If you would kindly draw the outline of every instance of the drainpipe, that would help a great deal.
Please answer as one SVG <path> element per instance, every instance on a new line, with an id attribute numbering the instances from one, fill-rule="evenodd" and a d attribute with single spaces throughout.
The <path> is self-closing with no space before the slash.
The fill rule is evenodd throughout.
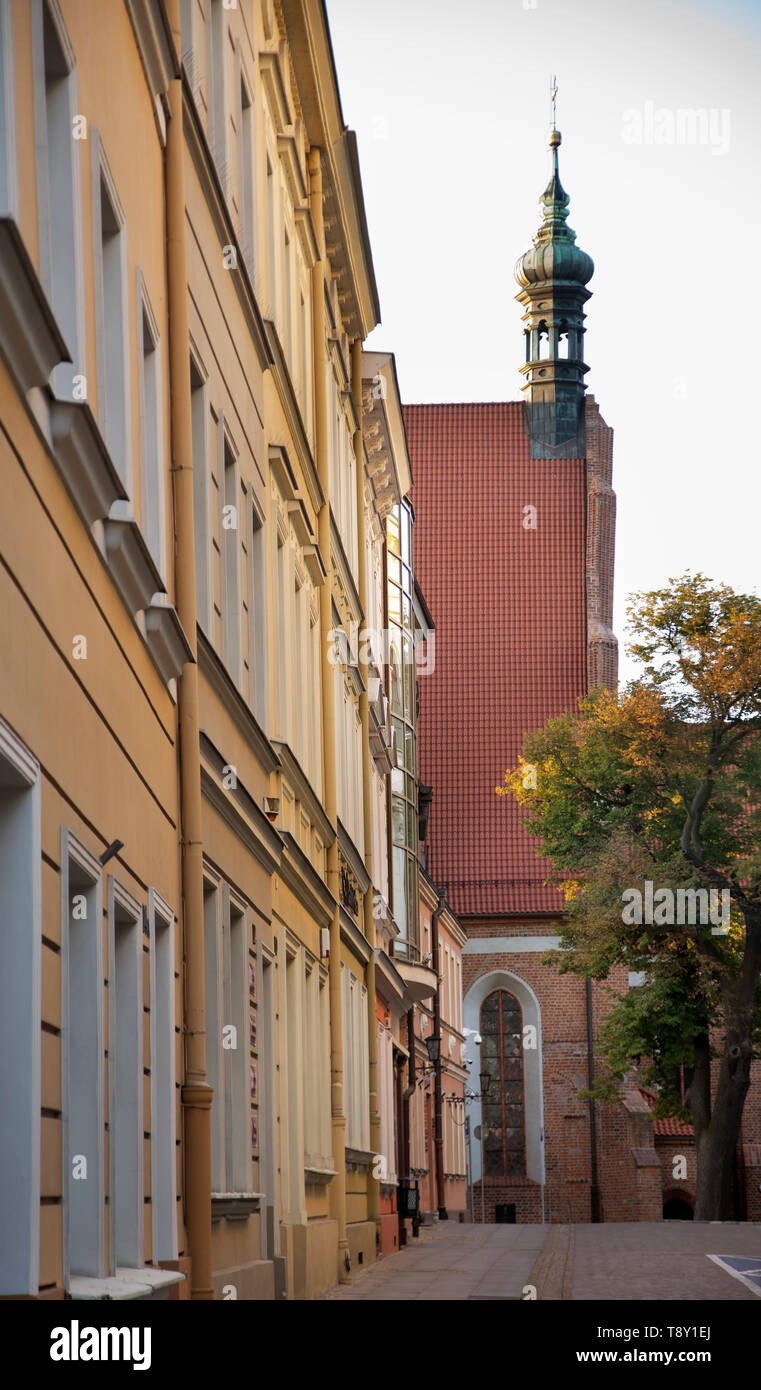
<path id="1" fill-rule="evenodd" d="M 365 645 L 361 639 L 359 643 L 360 672 L 363 686 L 359 701 L 362 736 L 364 862 L 369 881 L 363 904 L 364 931 L 371 953 L 366 968 L 368 1000 L 368 1033 L 370 1146 L 374 1155 L 378 1154 L 380 1143 L 380 1116 L 378 1110 L 375 954 L 375 921 L 373 913 L 373 878 L 370 750 L 369 741 L 368 666 L 363 657 Z M 353 440 L 355 459 L 358 551 L 358 592 L 363 623 L 368 612 L 365 516 L 365 491 L 362 398 L 362 341 L 356 338 L 351 344 L 351 390 L 357 425 Z M 367 1177 L 367 1216 L 376 1226 L 376 1250 L 380 1244 L 380 1180 L 376 1173 L 377 1165 L 372 1164 Z"/>
<path id="2" fill-rule="evenodd" d="M 434 1036 L 439 1042 L 438 1054 L 434 1067 L 434 1141 L 436 1182 L 438 1201 L 438 1218 L 443 1221 L 449 1219 L 445 1201 L 442 1106 L 441 1018 L 439 988 L 437 983 L 433 1006 L 434 1026 Z M 442 894 L 432 915 L 432 944 L 433 966 L 440 984 L 439 971 L 439 940 L 438 927 L 439 919 L 446 907 L 446 898 Z"/>
<path id="3" fill-rule="evenodd" d="M 181 1094 L 184 1122 L 184 1211 L 191 1265 L 191 1298 L 198 1300 L 213 1300 L 211 1240 L 211 1108 L 213 1092 L 206 1079 L 206 1043 L 202 823 L 200 760 L 198 669 L 195 659 L 184 666 L 178 685 L 183 914 L 185 969 L 185 1076 Z M 171 470 L 174 504 L 176 605 L 180 621 L 196 658 L 196 602 L 193 501 L 193 464 L 190 387 L 187 260 L 186 255 L 183 108 L 182 79 L 175 77 L 168 86 L 169 114 L 165 160 L 171 440 L 172 449 Z M 176 54 L 181 54 L 179 0 L 168 0 L 167 8 Z"/>
<path id="4" fill-rule="evenodd" d="M 600 1220 L 600 1198 L 598 1180 L 597 1149 L 594 1099 L 590 1098 L 589 1103 L 591 1183 L 590 1199 L 591 1203 L 591 1221 L 597 1224 Z M 595 1075 L 594 1060 L 593 1021 L 592 1006 L 592 982 L 588 977 L 585 982 L 586 988 L 586 1016 L 588 1059 L 588 1088 L 592 1090 Z"/>
<path id="5" fill-rule="evenodd" d="M 343 1039 L 341 977 L 340 897 L 338 853 L 334 669 L 328 659 L 332 621 L 332 572 L 330 522 L 330 481 L 327 416 L 325 289 L 325 246 L 322 187 L 321 152 L 314 146 L 309 153 L 310 203 L 319 256 L 312 270 L 312 310 L 315 412 L 315 462 L 324 500 L 318 516 L 318 543 L 327 574 L 320 588 L 321 681 L 323 716 L 323 806 L 335 834 L 327 852 L 327 885 L 333 896 L 334 904 L 330 926 L 329 991 L 330 1009 L 331 1101 L 333 1159 L 336 1175 L 329 1187 L 329 1206 L 338 1230 L 338 1278 L 341 1283 L 350 1282 L 351 1261 L 346 1228 L 346 1173 L 345 1150 L 346 1120 L 343 1108 Z"/>

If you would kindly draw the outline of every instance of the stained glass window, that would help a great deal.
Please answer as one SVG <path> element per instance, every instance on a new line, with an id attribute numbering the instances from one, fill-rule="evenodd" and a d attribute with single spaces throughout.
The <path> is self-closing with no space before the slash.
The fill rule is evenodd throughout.
<path id="1" fill-rule="evenodd" d="M 483 1100 L 484 1148 L 484 1167 L 486 1177 L 513 1177 L 525 1175 L 525 1151 L 522 1037 L 522 1016 L 519 1001 L 507 991 L 498 988 L 487 997 L 481 1008 L 481 1070 L 491 1077 L 488 1091 Z"/>

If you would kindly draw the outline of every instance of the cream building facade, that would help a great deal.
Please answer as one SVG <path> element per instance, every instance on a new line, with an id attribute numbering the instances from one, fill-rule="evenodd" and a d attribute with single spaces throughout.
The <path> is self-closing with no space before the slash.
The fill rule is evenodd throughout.
<path id="1" fill-rule="evenodd" d="M 392 1140 L 402 1014 L 418 958 L 392 963 L 399 933 L 389 841 L 391 784 L 399 745 L 388 676 L 387 527 L 412 482 L 393 357 L 361 350 L 380 317 L 354 135 L 345 127 L 322 0 L 30 0 L 0 0 L 0 487 L 0 612 L 6 657 L 0 669 L 0 878 L 4 885 L 0 1022 L 6 1126 L 0 1142 L 0 1294 L 53 1297 L 312 1298 L 375 1258 L 396 1169 Z M 393 1047 L 377 1022 L 377 970 L 400 982 Z"/>

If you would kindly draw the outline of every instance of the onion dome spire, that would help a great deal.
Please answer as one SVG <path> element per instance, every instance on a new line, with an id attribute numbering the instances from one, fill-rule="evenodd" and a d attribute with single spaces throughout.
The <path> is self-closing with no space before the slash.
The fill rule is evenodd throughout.
<path id="1" fill-rule="evenodd" d="M 542 219 L 531 249 L 518 259 L 514 274 L 520 290 L 517 298 L 524 308 L 525 363 L 521 368 L 527 411 L 527 423 L 534 457 L 576 457 L 583 453 L 583 424 L 584 376 L 588 370 L 583 361 L 584 305 L 591 293 L 586 287 L 595 270 L 591 257 L 576 245 L 576 234 L 567 224 L 570 200 L 560 181 L 558 153 L 562 138 L 554 123 L 555 85 L 553 89 L 553 126 L 548 140 L 553 163 L 550 178 L 540 200 Z"/>

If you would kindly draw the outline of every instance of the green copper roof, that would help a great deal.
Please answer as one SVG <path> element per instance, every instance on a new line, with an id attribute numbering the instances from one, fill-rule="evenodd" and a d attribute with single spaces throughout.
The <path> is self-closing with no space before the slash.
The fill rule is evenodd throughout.
<path id="1" fill-rule="evenodd" d="M 522 286 L 547 282 L 568 281 L 584 285 L 591 279 L 594 269 L 593 259 L 575 245 L 577 235 L 567 224 L 570 198 L 561 185 L 558 163 L 558 150 L 562 138 L 560 132 L 554 129 L 550 133 L 549 145 L 552 152 L 553 168 L 549 182 L 540 200 L 542 223 L 534 239 L 534 248 L 520 257 L 515 266 L 515 279 Z"/>

